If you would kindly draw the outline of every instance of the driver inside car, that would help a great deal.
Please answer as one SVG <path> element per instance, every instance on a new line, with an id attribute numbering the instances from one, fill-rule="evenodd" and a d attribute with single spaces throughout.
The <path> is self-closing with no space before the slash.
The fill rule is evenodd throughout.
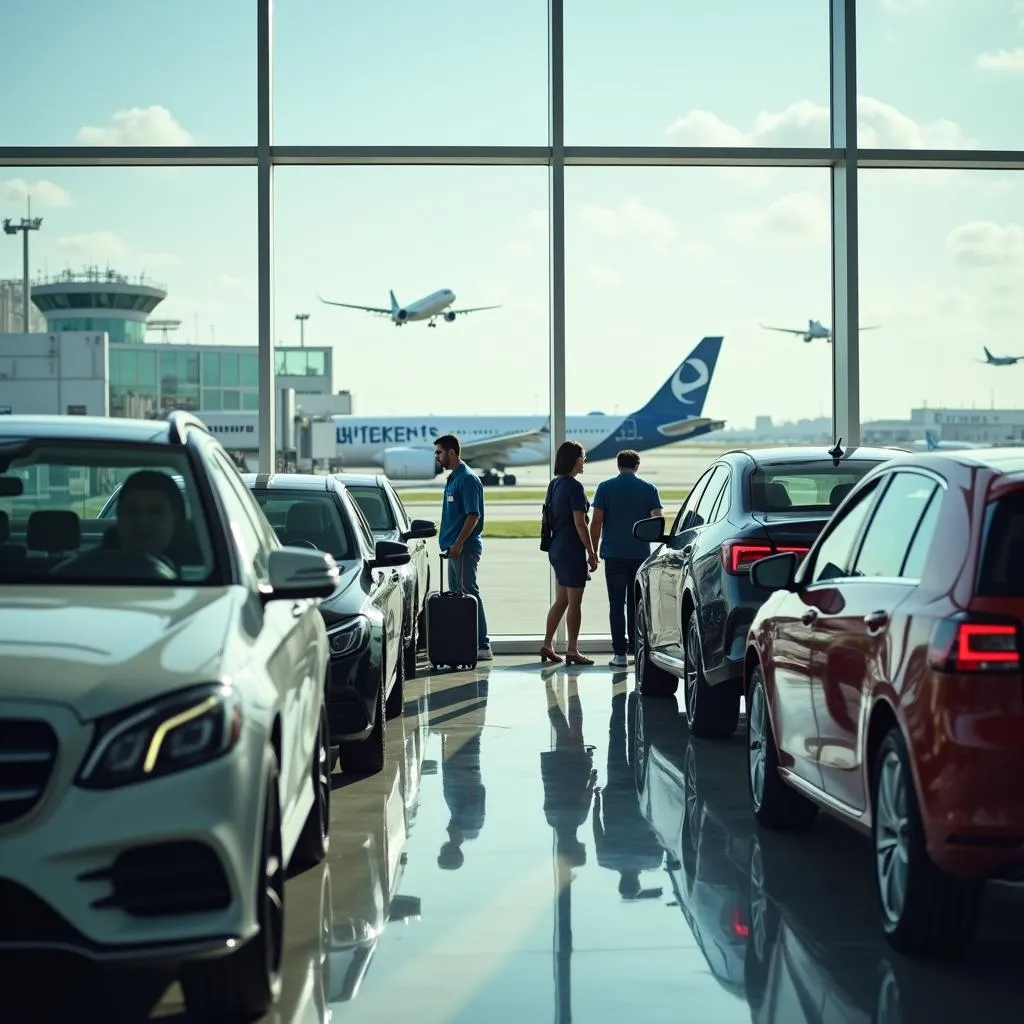
<path id="1" fill-rule="evenodd" d="M 164 473 L 144 469 L 129 476 L 118 495 L 116 531 L 119 548 L 125 552 L 173 559 L 172 547 L 187 518 L 183 496 L 173 479 Z"/>

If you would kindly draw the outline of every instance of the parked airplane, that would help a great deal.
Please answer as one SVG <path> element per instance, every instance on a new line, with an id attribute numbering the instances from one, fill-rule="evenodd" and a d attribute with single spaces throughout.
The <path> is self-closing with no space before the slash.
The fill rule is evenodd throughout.
<path id="1" fill-rule="evenodd" d="M 824 340 L 831 343 L 832 339 L 831 329 L 822 325 L 819 321 L 809 320 L 806 328 L 795 329 L 778 327 L 760 324 L 762 328 L 796 335 L 802 337 L 803 342 L 808 343 L 814 340 Z M 862 326 L 859 330 L 869 330 L 878 329 L 881 325 Z"/>
<path id="2" fill-rule="evenodd" d="M 987 348 L 983 346 L 983 350 L 986 356 L 986 360 L 976 360 L 976 361 L 995 366 L 1013 365 L 1024 358 L 1024 356 L 994 356 Z"/>
<path id="3" fill-rule="evenodd" d="M 339 453 L 349 467 L 380 466 L 385 474 L 395 480 L 431 480 L 442 471 L 434 459 L 433 439 L 450 431 L 460 438 L 463 460 L 482 474 L 484 484 L 515 485 L 516 478 L 507 468 L 550 464 L 550 426 L 546 418 L 534 416 L 399 416 L 367 418 L 355 415 L 334 415 Z M 704 337 L 643 408 L 625 417 L 595 413 L 567 418 L 566 435 L 584 445 L 590 461 L 611 460 L 622 447 L 643 451 L 722 429 L 725 423 L 701 416 L 722 343 L 722 337 Z"/>
<path id="4" fill-rule="evenodd" d="M 941 440 L 934 431 L 926 430 L 924 439 L 911 442 L 908 447 L 912 451 L 965 450 L 981 448 L 985 446 L 968 442 L 949 441 Z"/>
<path id="5" fill-rule="evenodd" d="M 449 309 L 456 297 L 452 289 L 442 289 L 403 307 L 397 300 L 393 291 L 389 292 L 390 308 L 374 307 L 331 301 L 318 296 L 323 303 L 341 307 L 370 312 L 376 315 L 388 316 L 397 327 L 409 322 L 427 320 L 429 327 L 436 327 L 436 319 L 440 314 L 447 322 L 453 322 L 457 316 L 501 307 L 497 305 L 459 309 Z"/>

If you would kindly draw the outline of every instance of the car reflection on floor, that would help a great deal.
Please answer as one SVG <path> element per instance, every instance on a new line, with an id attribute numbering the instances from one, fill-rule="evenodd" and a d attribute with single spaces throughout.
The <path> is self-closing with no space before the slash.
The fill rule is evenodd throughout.
<path id="1" fill-rule="evenodd" d="M 750 814 L 745 777 L 744 737 L 725 744 L 690 738 L 675 699 L 630 696 L 629 714 L 639 807 L 667 854 L 665 866 L 681 908 L 713 973 L 723 987 L 749 1002 L 751 1020 L 757 1024 L 901 1024 L 927 1020 L 1006 1019 L 1006 1006 L 1024 1005 L 1024 985 L 1018 967 L 1023 948 L 1019 923 L 1024 915 L 1024 891 L 1018 886 L 998 886 L 974 955 L 961 965 L 908 961 L 891 950 L 878 927 L 869 844 L 838 823 L 823 819 L 813 833 L 795 836 L 758 829 Z"/>

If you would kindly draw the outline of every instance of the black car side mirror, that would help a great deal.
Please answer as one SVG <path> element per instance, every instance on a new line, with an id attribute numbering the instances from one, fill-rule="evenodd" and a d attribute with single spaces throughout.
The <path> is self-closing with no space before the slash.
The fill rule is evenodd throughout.
<path id="1" fill-rule="evenodd" d="M 375 547 L 374 557 L 367 562 L 368 568 L 373 569 L 404 566 L 412 560 L 408 546 L 403 542 L 381 540 L 376 542 Z"/>
<path id="2" fill-rule="evenodd" d="M 650 517 L 634 523 L 633 536 L 637 539 L 651 543 L 663 543 L 667 538 L 664 531 L 665 521 L 663 517 Z"/>
<path id="3" fill-rule="evenodd" d="M 755 586 L 767 591 L 788 590 L 793 590 L 797 566 L 797 554 L 793 552 L 783 552 L 759 560 L 753 563 L 750 568 L 750 577 Z"/>
<path id="4" fill-rule="evenodd" d="M 403 541 L 407 541 L 413 539 L 426 539 L 436 536 L 437 532 L 437 525 L 432 521 L 421 519 L 415 519 L 410 522 L 410 528 L 401 535 Z"/>

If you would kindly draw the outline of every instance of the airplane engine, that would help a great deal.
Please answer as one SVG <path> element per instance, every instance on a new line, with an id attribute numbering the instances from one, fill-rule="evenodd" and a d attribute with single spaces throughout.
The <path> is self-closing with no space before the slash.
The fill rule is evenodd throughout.
<path id="1" fill-rule="evenodd" d="M 386 449 L 383 454 L 383 470 L 385 475 L 393 480 L 432 480 L 441 470 L 432 451 L 420 449 L 404 448 Z"/>
<path id="2" fill-rule="evenodd" d="M 444 315 L 444 319 L 448 322 L 454 322 L 456 318 L 456 314 L 453 312 L 445 312 Z"/>
<path id="3" fill-rule="evenodd" d="M 397 321 L 404 321 L 408 318 L 408 314 L 407 310 L 403 309 L 399 309 L 396 314 Z"/>

